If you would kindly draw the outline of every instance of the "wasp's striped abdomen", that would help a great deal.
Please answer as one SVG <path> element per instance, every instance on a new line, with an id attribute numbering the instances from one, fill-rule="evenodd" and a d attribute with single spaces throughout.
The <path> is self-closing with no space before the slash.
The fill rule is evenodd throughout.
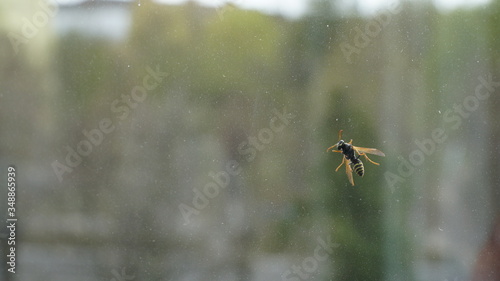
<path id="1" fill-rule="evenodd" d="M 351 162 L 352 168 L 355 172 L 357 174 L 362 177 L 364 174 L 364 166 L 361 160 L 357 159 L 356 158 L 357 162 L 356 160 L 357 163 Z"/>

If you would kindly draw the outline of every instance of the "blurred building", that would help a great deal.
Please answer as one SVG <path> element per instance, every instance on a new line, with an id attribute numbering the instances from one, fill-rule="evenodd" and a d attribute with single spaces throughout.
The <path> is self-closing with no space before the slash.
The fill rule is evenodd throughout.
<path id="1" fill-rule="evenodd" d="M 62 36 L 72 32 L 88 36 L 106 38 L 111 40 L 120 41 L 127 37 L 131 26 L 131 5 L 141 5 L 130 1 L 121 1 L 113 0 L 109 1 L 99 0 L 87 0 L 78 2 L 59 5 L 59 12 L 53 21 L 53 26 L 54 30 L 57 34 Z"/>

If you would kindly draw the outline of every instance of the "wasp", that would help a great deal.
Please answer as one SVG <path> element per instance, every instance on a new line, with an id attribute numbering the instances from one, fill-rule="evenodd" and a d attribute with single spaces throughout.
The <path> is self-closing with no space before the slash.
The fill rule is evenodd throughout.
<path id="1" fill-rule="evenodd" d="M 386 156 L 383 152 L 377 149 L 371 148 L 367 148 L 359 147 L 352 145 L 352 139 L 348 143 L 342 140 L 342 134 L 343 130 L 340 130 L 338 136 L 339 134 L 339 139 L 338 143 L 328 148 L 327 152 L 331 150 L 334 152 L 338 152 L 344 155 L 342 162 L 335 170 L 337 172 L 343 164 L 346 164 L 346 172 L 350 182 L 354 187 L 354 180 L 352 175 L 353 169 L 361 178 L 364 174 L 364 167 L 363 162 L 359 159 L 362 155 L 370 162 L 376 165 L 380 165 L 372 160 L 365 154 L 368 153 L 380 156 Z M 338 148 L 338 150 L 334 150 L 334 148 Z"/>

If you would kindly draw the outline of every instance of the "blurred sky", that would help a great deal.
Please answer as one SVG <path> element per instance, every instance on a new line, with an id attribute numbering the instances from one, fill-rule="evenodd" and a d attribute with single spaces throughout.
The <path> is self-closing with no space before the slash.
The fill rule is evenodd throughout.
<path id="1" fill-rule="evenodd" d="M 291 18 L 296 18 L 302 15 L 307 9 L 307 4 L 311 0 L 194 0 L 206 6 L 221 7 L 226 3 L 231 3 L 246 9 L 254 9 L 262 11 L 266 13 L 274 14 L 278 13 Z M 349 0 L 339 0 L 339 3 L 347 10 L 355 8 L 365 15 L 375 14 L 379 10 L 392 3 L 398 0 L 359 0 L 355 1 Z M 441 11 L 448 11 L 457 8 L 464 8 L 487 4 L 491 0 L 414 0 L 417 1 L 429 1 L 434 3 Z M 157 2 L 172 4 L 180 4 L 188 1 L 186 0 L 154 0 Z M 83 2 L 85 0 L 51 0 L 55 2 L 62 4 L 79 2 Z M 140 3 L 140 0 L 133 0 L 136 2 Z"/>
<path id="2" fill-rule="evenodd" d="M 195 1 L 208 6 L 221 6 L 225 3 L 232 3 L 242 8 L 262 10 L 267 13 L 279 13 L 289 17 L 295 18 L 301 15 L 306 11 L 307 4 L 311 0 L 197 0 Z M 392 3 L 396 2 L 398 0 L 359 0 L 355 1 L 349 0 L 340 0 L 339 3 L 347 9 L 355 7 L 363 14 L 367 15 L 376 13 L 379 10 Z M 491 0 L 428 0 L 435 4 L 439 9 L 445 11 L 452 10 L 456 8 L 467 7 L 472 7 L 489 3 Z M 182 3 L 187 1 L 185 0 L 155 0 L 159 2 L 170 3 Z"/>

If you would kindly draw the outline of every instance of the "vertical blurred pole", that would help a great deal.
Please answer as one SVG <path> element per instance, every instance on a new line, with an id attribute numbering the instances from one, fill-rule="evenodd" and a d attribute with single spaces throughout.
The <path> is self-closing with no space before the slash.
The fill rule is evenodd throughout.
<path id="1" fill-rule="evenodd" d="M 495 214 L 500 215 L 500 190 L 499 186 L 500 180 L 500 173 L 498 173 L 500 166 L 500 158 L 498 152 L 500 141 L 500 124 L 498 121 L 491 126 L 492 130 L 491 134 L 492 136 L 489 151 L 494 153 L 489 153 L 490 161 L 490 171 L 489 175 L 491 175 L 490 183 L 491 193 L 491 203 Z M 490 31 L 489 35 L 492 65 L 491 66 L 491 72 L 493 76 L 493 80 L 497 82 L 500 80 L 500 54 L 498 51 L 500 47 L 500 39 L 498 35 L 500 31 L 500 0 L 496 0 L 491 5 L 490 24 L 489 22 Z M 498 120 L 498 112 L 500 112 L 500 91 L 498 89 L 492 94 L 492 98 L 490 104 L 489 113 L 491 117 L 490 120 Z"/>
<path id="2" fill-rule="evenodd" d="M 382 36 L 384 41 L 385 46 L 384 50 L 387 63 L 382 70 L 382 98 L 380 105 L 382 134 L 386 140 L 392 140 L 387 143 L 388 147 L 393 147 L 397 151 L 402 151 L 397 148 L 397 144 L 402 142 L 404 135 L 399 129 L 403 128 L 400 123 L 398 127 L 394 127 L 393 120 L 398 119 L 402 121 L 402 108 L 403 98 L 401 94 L 403 89 L 402 82 L 399 78 L 404 69 L 401 64 L 402 56 L 400 53 L 394 51 L 404 48 L 400 44 L 395 26 L 389 26 Z M 386 230 L 385 245 L 385 280 L 392 281 L 401 280 L 404 269 L 401 263 L 402 259 L 401 253 L 403 252 L 402 243 L 398 234 L 399 229 L 403 220 L 401 205 L 395 204 L 394 196 L 399 196 L 399 190 L 392 188 L 386 181 L 385 185 L 384 204 L 385 222 L 384 229 Z M 387 170 L 393 172 L 397 171 L 396 159 L 388 153 Z"/>
<path id="3" fill-rule="evenodd" d="M 500 124 L 498 118 L 498 113 L 500 110 L 500 92 L 497 87 L 488 100 L 487 110 L 486 115 L 490 131 L 483 134 L 490 137 L 481 144 L 487 147 L 486 152 L 483 159 L 486 159 L 483 172 L 489 178 L 484 180 L 484 185 L 483 189 L 489 197 L 483 204 L 489 208 L 482 213 L 486 215 L 486 218 L 482 218 L 489 223 L 485 230 L 482 244 L 476 255 L 470 275 L 473 281 L 500 281 L 500 211 L 500 173 L 497 172 L 500 168 L 500 158 L 498 152 L 500 148 Z M 490 73 L 494 82 L 500 81 L 500 56 L 498 52 L 500 45 L 500 41 L 498 38 L 498 32 L 500 32 L 500 1 L 496 0 L 490 6 L 488 38 L 490 46 L 489 60 L 491 63 L 488 70 L 483 71 L 483 73 Z"/>
<path id="4" fill-rule="evenodd" d="M 500 111 L 499 90 L 495 89 L 488 104 L 489 108 L 487 113 L 493 123 L 491 124 L 490 141 L 487 145 L 489 153 L 486 157 L 488 165 L 486 165 L 486 172 L 489 177 L 487 189 L 491 195 L 489 202 L 484 202 L 491 205 L 491 220 L 496 219 L 496 225 L 492 224 L 488 230 L 491 231 L 486 238 L 487 239 L 481 247 L 481 251 L 477 253 L 474 266 L 471 275 L 471 280 L 489 280 L 493 281 L 500 280 L 500 244 L 497 238 L 500 232 L 500 191 L 499 187 L 500 177 L 500 173 L 497 172 L 500 167 L 500 158 L 498 155 L 498 151 L 500 144 L 500 124 L 498 121 L 498 112 Z M 500 40 L 497 33 L 500 32 L 500 0 L 495 0 L 490 5 L 489 10 L 489 33 L 488 35 L 490 55 L 490 73 L 494 76 L 492 80 L 496 82 L 500 80 L 500 55 L 497 50 L 500 46 Z"/>
<path id="5" fill-rule="evenodd" d="M 380 36 L 383 43 L 382 51 L 386 62 L 380 72 L 382 84 L 380 89 L 381 93 L 381 98 L 379 102 L 380 114 L 379 118 L 381 126 L 380 134 L 386 142 L 384 149 L 387 155 L 386 164 L 384 171 L 384 179 L 388 172 L 398 175 L 399 156 L 408 156 L 404 154 L 407 148 L 401 144 L 408 143 L 414 130 L 412 120 L 413 116 L 409 116 L 408 112 L 418 111 L 415 107 L 410 111 L 409 108 L 417 106 L 412 101 L 418 94 L 416 89 L 406 85 L 407 77 L 412 74 L 408 69 L 408 55 L 409 49 L 406 37 L 401 34 L 405 32 L 405 18 L 407 11 L 403 10 L 392 16 L 391 22 L 386 26 Z M 384 228 L 385 232 L 384 249 L 384 280 L 392 281 L 407 280 L 413 280 L 413 274 L 408 262 L 409 250 L 405 237 L 408 226 L 406 214 L 408 206 L 407 200 L 412 189 L 412 183 L 407 179 L 402 183 L 400 182 L 393 186 L 387 180 L 383 183 L 384 189 Z M 399 3 L 401 10 L 404 4 Z"/>
<path id="6" fill-rule="evenodd" d="M 489 141 L 487 150 L 489 153 L 484 157 L 488 160 L 484 172 L 489 176 L 489 180 L 486 181 L 487 189 L 490 193 L 489 202 L 484 202 L 492 207 L 489 211 L 491 215 L 490 219 L 492 223 L 489 229 L 490 233 L 485 237 L 486 240 L 481 247 L 481 251 L 477 253 L 473 267 L 470 280 L 488 280 L 493 281 L 500 280 L 500 244 L 498 241 L 500 230 L 500 188 L 499 190 L 500 174 L 497 169 L 500 169 L 500 159 L 498 152 L 500 144 L 500 124 L 498 121 L 498 113 L 500 110 L 499 90 L 495 89 L 488 102 L 487 115 L 492 122 Z M 497 33 L 500 32 L 500 0 L 494 0 L 490 5 L 487 10 L 489 28 L 488 33 L 490 56 L 489 60 L 491 64 L 489 66 L 491 75 L 494 76 L 492 80 L 496 82 L 500 80 L 500 55 L 497 50 L 500 46 L 500 40 Z M 493 223 L 496 216 L 496 225 Z"/>

